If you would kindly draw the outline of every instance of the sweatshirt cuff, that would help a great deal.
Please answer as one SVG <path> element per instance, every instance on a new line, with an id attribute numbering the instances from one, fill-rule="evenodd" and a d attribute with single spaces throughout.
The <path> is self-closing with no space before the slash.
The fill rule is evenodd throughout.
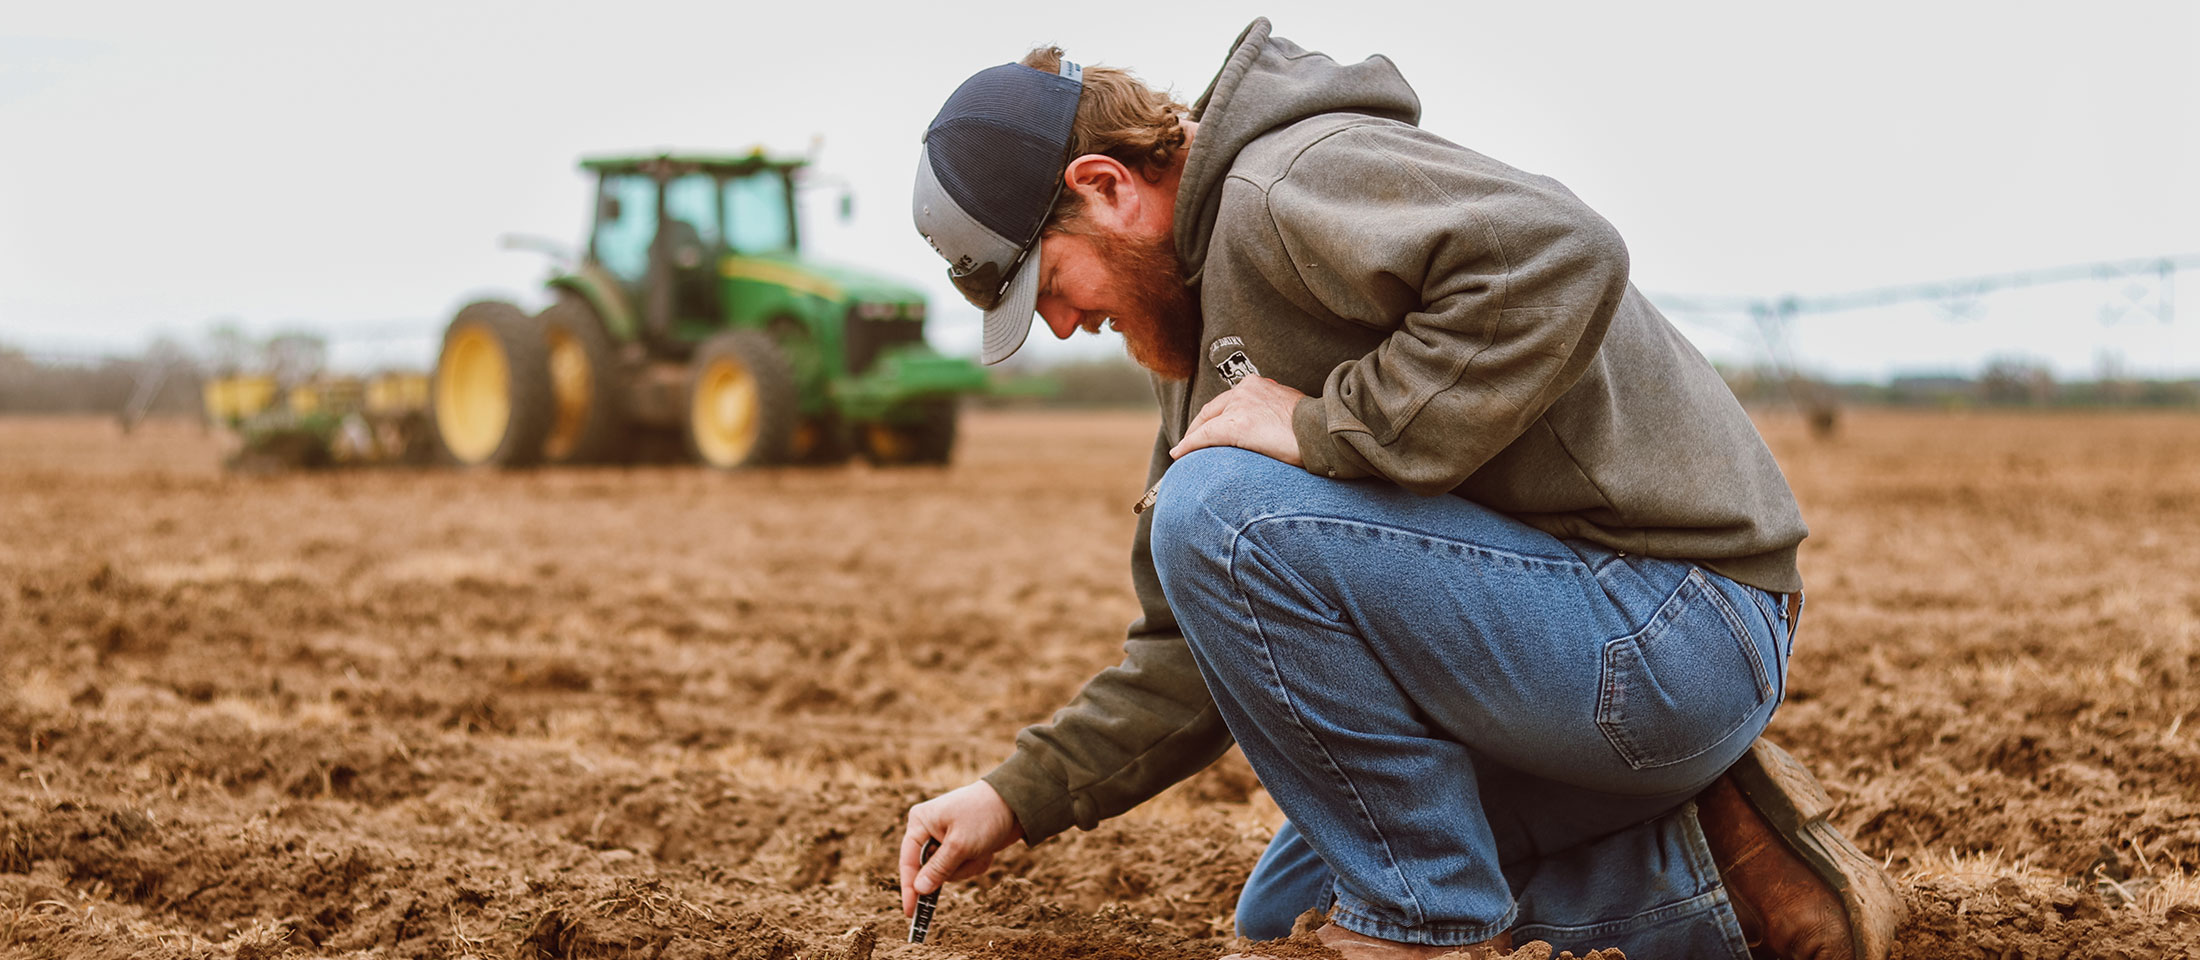
<path id="1" fill-rule="evenodd" d="M 1012 756 L 982 778 L 993 787 L 1017 818 L 1026 846 L 1034 846 L 1075 825 L 1072 797 L 1059 780 L 1030 750 L 1019 749 Z"/>
<path id="2" fill-rule="evenodd" d="M 1310 474 L 1336 479 L 1353 479 L 1371 475 L 1354 458 L 1340 449 L 1333 435 L 1329 432 L 1324 401 L 1322 397 L 1303 397 L 1293 408 L 1292 425 L 1304 467 Z"/>

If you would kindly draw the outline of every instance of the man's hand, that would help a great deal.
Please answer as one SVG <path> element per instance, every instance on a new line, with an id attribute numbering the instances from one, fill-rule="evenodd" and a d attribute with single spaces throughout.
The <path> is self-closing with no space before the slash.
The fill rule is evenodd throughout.
<path id="1" fill-rule="evenodd" d="M 900 880 L 905 916 L 914 916 L 918 896 L 937 890 L 948 881 L 980 877 L 991 865 L 995 854 L 1024 836 L 1013 813 L 991 785 L 981 780 L 911 807 L 900 851 Z M 931 858 L 920 865 L 921 852 L 927 838 L 941 843 Z"/>
<path id="2" fill-rule="evenodd" d="M 1248 377 L 1204 406 L 1190 423 L 1182 440 L 1169 451 L 1172 458 L 1179 458 L 1194 450 L 1215 446 L 1237 446 L 1295 466 L 1304 466 L 1292 424 L 1294 408 L 1306 394 L 1267 378 Z"/>

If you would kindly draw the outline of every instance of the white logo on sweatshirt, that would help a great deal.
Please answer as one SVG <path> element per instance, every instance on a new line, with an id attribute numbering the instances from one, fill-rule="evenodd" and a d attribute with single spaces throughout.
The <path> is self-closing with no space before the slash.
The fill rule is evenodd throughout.
<path id="1" fill-rule="evenodd" d="M 1209 357 L 1222 377 L 1232 388 L 1248 377 L 1256 377 L 1262 374 L 1243 349 L 1244 343 L 1240 337 L 1227 336 L 1218 339 L 1209 346 Z M 1224 357 L 1224 351 L 1231 351 Z"/>
<path id="2" fill-rule="evenodd" d="M 1237 385 L 1246 378 L 1260 376 L 1259 370 L 1242 350 L 1235 352 L 1215 365 L 1222 377 L 1233 387 Z"/>

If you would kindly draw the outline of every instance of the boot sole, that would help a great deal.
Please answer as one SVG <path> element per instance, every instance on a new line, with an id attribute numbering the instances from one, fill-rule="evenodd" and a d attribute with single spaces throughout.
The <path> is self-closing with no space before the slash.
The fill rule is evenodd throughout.
<path id="1" fill-rule="evenodd" d="M 1841 897 L 1849 922 L 1855 960 L 1887 960 L 1898 928 L 1907 917 L 1907 907 L 1896 885 L 1880 864 L 1851 843 L 1827 819 L 1834 803 L 1811 771 L 1780 748 L 1761 736 L 1728 773 L 1744 795 L 1797 855 Z"/>

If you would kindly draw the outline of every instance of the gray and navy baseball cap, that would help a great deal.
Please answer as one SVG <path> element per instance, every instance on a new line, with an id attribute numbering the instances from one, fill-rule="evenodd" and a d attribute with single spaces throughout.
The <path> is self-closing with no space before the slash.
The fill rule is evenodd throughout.
<path id="1" fill-rule="evenodd" d="M 959 86 L 926 131 L 915 181 L 913 212 L 917 229 L 949 263 L 949 277 L 970 303 L 985 311 L 981 360 L 990 365 L 1011 356 L 1026 339 L 1034 313 L 1040 277 L 1039 234 L 1063 186 L 1074 118 L 1082 86 L 1080 66 L 1065 60 L 1056 74 L 1008 63 L 979 72 Z"/>

